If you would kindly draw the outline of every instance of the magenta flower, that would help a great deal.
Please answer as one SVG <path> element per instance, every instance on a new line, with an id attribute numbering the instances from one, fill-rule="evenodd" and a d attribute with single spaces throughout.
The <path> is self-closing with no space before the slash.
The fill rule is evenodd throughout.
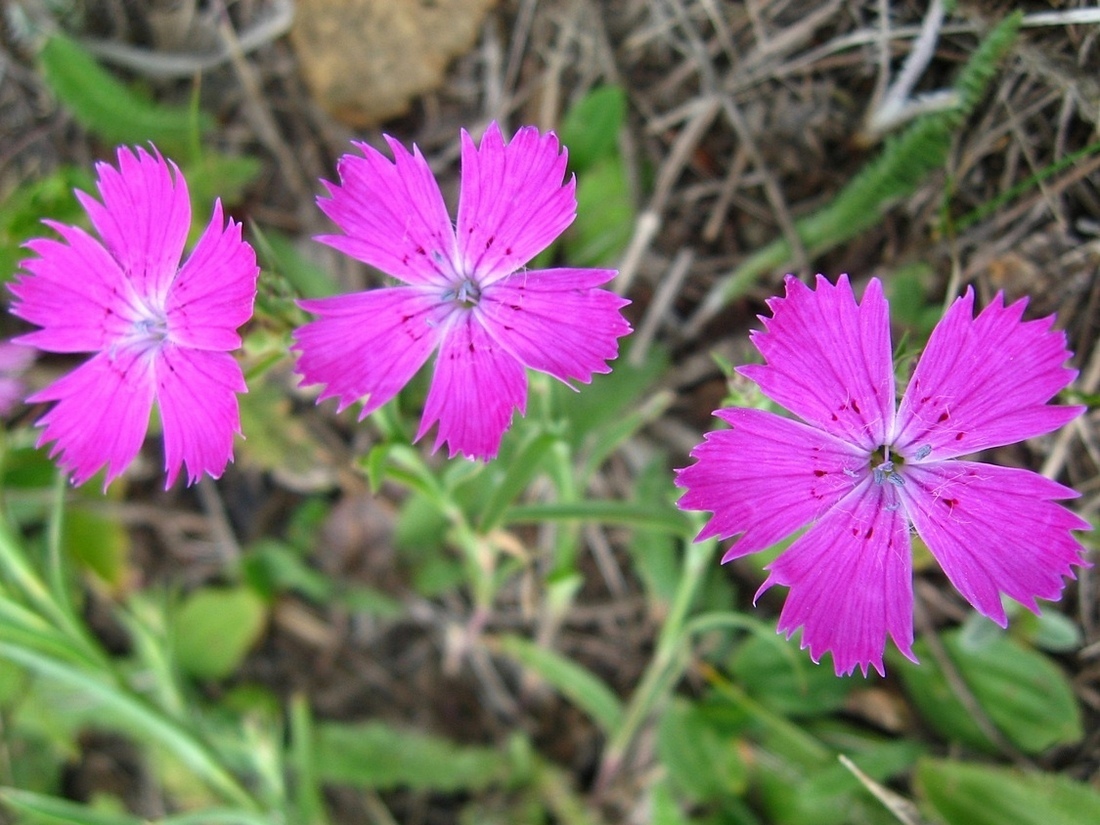
<path id="1" fill-rule="evenodd" d="M 332 197 L 318 203 L 345 234 L 321 236 L 321 241 L 396 278 L 402 285 L 300 303 L 320 318 L 295 332 L 303 383 L 325 385 L 318 400 L 337 397 L 339 411 L 363 397 L 361 419 L 392 399 L 438 348 L 435 367 L 417 440 L 438 421 L 434 450 L 447 442 L 451 457 L 460 453 L 475 459 L 493 458 L 515 409 L 524 414 L 527 391 L 526 366 L 565 381 L 589 382 L 593 374 L 610 371 L 605 362 L 617 356 L 617 339 L 631 330 L 618 310 L 628 302 L 598 287 L 613 278 L 614 270 L 566 268 L 528 271 L 522 267 L 560 235 L 576 216 L 575 180 L 563 184 L 567 156 L 552 132 L 542 136 L 534 127 L 522 128 L 507 145 L 494 122 L 477 148 L 465 130 L 461 136 L 461 175 L 457 227 L 453 225 L 437 183 L 418 149 L 410 153 L 387 135 L 394 162 L 367 144 L 355 144 L 365 156 L 345 155 L 338 163 L 341 185 L 327 184 Z"/>
<path id="2" fill-rule="evenodd" d="M 62 239 L 35 239 L 25 245 L 38 257 L 23 261 L 20 276 L 12 285 L 14 314 L 43 328 L 16 339 L 18 343 L 57 353 L 94 353 L 86 363 L 29 398 L 28 402 L 58 402 L 37 422 L 44 427 L 39 443 L 54 442 L 51 452 L 81 485 L 106 464 L 105 487 L 136 457 L 145 436 L 155 398 L 161 415 L 168 488 L 185 464 L 190 484 L 206 473 L 218 478 L 232 456 L 233 435 L 240 432 L 236 393 L 246 391 L 241 369 L 227 352 L 241 345 L 236 329 L 251 316 L 258 272 L 254 250 L 241 239 L 241 226 L 231 220 L 224 227 L 221 203 L 215 202 L 212 219 L 186 262 L 180 263 L 192 218 L 187 186 L 177 167 L 154 152 L 119 148 L 117 169 L 105 163 L 97 163 L 99 202 L 83 192 L 76 192 L 102 242 L 77 227 L 45 221 Z"/>
<path id="3" fill-rule="evenodd" d="M 1083 407 L 1051 406 L 1046 403 L 1073 380 L 1063 333 L 1051 330 L 1053 318 L 1021 322 L 1026 300 L 1004 307 L 1001 295 L 975 318 L 973 291 L 956 300 L 933 332 L 897 410 L 887 304 L 878 279 L 869 283 L 862 304 L 857 304 L 846 275 L 834 286 L 818 275 L 816 291 L 788 276 L 786 297 L 768 301 L 773 315 L 752 338 L 767 363 L 739 368 L 771 399 L 799 416 L 801 422 L 756 409 L 724 409 L 715 413 L 732 427 L 709 435 L 691 454 L 698 462 L 679 472 L 677 483 L 686 489 L 679 507 L 713 512 L 699 538 L 741 536 L 722 559 L 724 563 L 763 549 L 809 526 L 771 565 L 760 593 L 777 584 L 790 588 L 777 628 L 789 637 L 801 626 L 801 644 L 815 661 L 829 650 L 838 676 L 873 666 L 881 675 L 887 633 L 906 657 L 913 659 L 911 525 L 933 554 L 954 586 L 981 613 L 1005 627 L 1002 593 L 1038 613 L 1036 598 L 1057 599 L 1073 565 L 1084 566 L 1083 550 L 1070 532 L 1090 525 L 1054 501 L 1075 497 L 1074 491 L 1029 471 L 964 460 L 960 456 L 1051 432 L 1081 414 Z"/>

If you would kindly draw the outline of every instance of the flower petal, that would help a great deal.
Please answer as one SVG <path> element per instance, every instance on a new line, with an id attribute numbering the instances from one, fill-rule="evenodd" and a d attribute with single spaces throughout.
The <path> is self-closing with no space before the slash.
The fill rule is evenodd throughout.
<path id="1" fill-rule="evenodd" d="M 608 291 L 595 288 L 614 277 L 614 270 L 582 269 L 555 269 L 518 273 L 497 282 L 482 292 L 477 313 L 496 342 L 526 366 L 549 374 L 567 383 L 571 380 L 589 383 L 593 374 L 610 372 L 606 362 L 618 356 L 618 338 L 630 332 L 631 328 L 619 311 L 628 301 Z"/>
<path id="2" fill-rule="evenodd" d="M 433 451 L 447 442 L 451 458 L 460 453 L 471 459 L 489 460 L 496 455 L 504 432 L 511 423 L 514 410 L 518 409 L 521 415 L 525 412 L 527 381 L 523 366 L 508 352 L 497 344 L 471 312 L 464 312 L 449 319 L 443 338 L 417 438 L 422 438 L 437 420 L 439 424 Z"/>
<path id="3" fill-rule="evenodd" d="M 461 134 L 462 154 L 461 180 L 457 233 L 460 258 L 468 272 L 474 272 L 481 288 L 515 271 L 552 243 L 574 220 L 576 213 L 575 178 L 562 185 L 567 163 L 567 153 L 559 148 L 557 137 L 551 132 L 541 135 L 535 127 L 523 127 L 507 145 L 496 122 L 489 125 L 477 149 L 465 130 Z"/>
<path id="4" fill-rule="evenodd" d="M 762 318 L 766 331 L 752 333 L 752 339 L 766 360 L 766 364 L 743 366 L 738 371 L 756 382 L 763 393 L 807 422 L 870 451 L 883 444 L 894 420 L 895 390 L 887 303 L 878 279 L 870 280 L 861 304 L 857 304 L 846 274 L 840 277 L 835 287 L 819 274 L 815 292 L 791 275 L 786 278 L 786 297 L 767 301 L 774 317 Z"/>
<path id="5" fill-rule="evenodd" d="M 216 200 L 211 220 L 195 248 L 171 285 L 165 309 L 173 342 L 192 348 L 227 351 L 239 347 L 241 342 L 236 330 L 252 316 L 258 272 L 255 253 L 250 245 L 242 240 L 240 224 L 231 220 L 224 226 L 221 202 Z"/>
<path id="6" fill-rule="evenodd" d="M 682 509 L 714 512 L 698 538 L 717 536 L 723 538 L 743 534 L 723 557 L 723 562 L 766 548 L 822 516 L 853 490 L 860 480 L 869 477 L 869 456 L 843 441 L 803 423 L 755 409 L 733 408 L 716 411 L 732 428 L 708 433 L 704 442 L 690 453 L 697 463 L 678 471 L 676 484 L 687 489 L 677 505 Z"/>
<path id="7" fill-rule="evenodd" d="M 1008 621 L 1000 598 L 1002 592 L 1037 613 L 1036 598 L 1055 600 L 1061 596 L 1065 577 L 1073 578 L 1072 565 L 1087 566 L 1083 550 L 1070 531 L 1088 529 L 1091 525 L 1054 501 L 1078 496 L 1075 491 L 1027 470 L 958 460 L 928 465 L 905 465 L 906 486 L 900 488 L 910 520 L 957 590 L 982 614 L 1004 626 Z"/>
<path id="8" fill-rule="evenodd" d="M 38 445 L 53 441 L 50 457 L 57 457 L 60 465 L 72 472 L 74 484 L 81 485 L 107 464 L 104 488 L 127 467 L 139 451 L 147 430 L 154 394 L 152 359 L 148 353 L 132 348 L 119 348 L 99 354 L 27 400 L 31 403 L 58 401 L 36 424 L 44 427 Z"/>
<path id="9" fill-rule="evenodd" d="M 205 472 L 215 478 L 220 477 L 232 455 L 233 436 L 241 431 L 236 393 L 247 391 L 238 363 L 227 353 L 188 349 L 165 343 L 155 360 L 156 392 L 161 415 L 165 455 L 166 489 L 172 486 L 184 464 L 187 469 L 188 484 L 194 484 Z"/>
<path id="10" fill-rule="evenodd" d="M 340 158 L 337 168 L 341 181 L 339 185 L 325 182 L 331 197 L 318 199 L 318 206 L 345 234 L 318 236 L 318 240 L 409 284 L 434 284 L 444 287 L 458 279 L 454 265 L 455 239 L 452 224 L 441 193 L 428 164 L 415 146 L 411 155 L 397 140 L 385 137 L 395 157 L 392 163 L 382 153 L 365 143 L 353 143 L 365 156 L 346 154 Z"/>
<path id="11" fill-rule="evenodd" d="M 297 370 L 305 384 L 326 384 L 318 400 L 337 397 L 339 411 L 365 396 L 361 419 L 393 398 L 425 362 L 439 341 L 446 311 L 433 291 L 412 287 L 391 287 L 347 295 L 298 302 L 302 308 L 317 315 L 319 319 L 296 330 L 294 349 L 299 352 Z"/>
<path id="12" fill-rule="evenodd" d="M 156 153 L 151 155 L 143 148 L 120 147 L 117 154 L 119 166 L 118 170 L 106 163 L 97 163 L 98 185 L 103 204 L 81 191 L 77 196 L 107 248 L 131 281 L 140 295 L 150 297 L 153 304 L 162 305 L 169 285 L 176 274 L 190 227 L 191 213 L 187 184 L 175 164 Z"/>
<path id="13" fill-rule="evenodd" d="M 21 261 L 22 272 L 9 287 L 15 298 L 11 308 L 13 314 L 43 328 L 17 338 L 19 343 L 52 352 L 91 352 L 100 350 L 131 331 L 134 309 L 129 300 L 131 290 L 119 265 L 103 246 L 82 229 L 48 221 L 48 225 L 61 235 L 62 241 L 42 238 L 29 241 L 25 246 L 39 257 Z"/>
<path id="14" fill-rule="evenodd" d="M 935 328 L 915 370 L 899 409 L 894 447 L 907 458 L 921 449 L 930 463 L 1012 443 L 1055 430 L 1084 411 L 1085 407 L 1050 406 L 1046 403 L 1073 380 L 1077 372 L 1064 366 L 1069 357 L 1064 333 L 1052 330 L 1053 316 L 1022 323 L 1026 299 L 1005 307 L 1001 294 L 974 319 L 973 314 L 974 292 L 969 287 L 965 295 L 957 299 Z"/>
<path id="15" fill-rule="evenodd" d="M 790 588 L 777 628 L 789 638 L 802 626 L 801 648 L 808 648 L 815 663 L 825 651 L 832 654 L 836 675 L 848 675 L 858 666 L 866 677 L 870 666 L 884 676 L 883 656 L 888 634 L 902 654 L 913 661 L 913 602 L 910 540 L 904 512 L 891 504 L 893 485 L 875 484 L 869 477 L 769 566 L 770 574 L 756 596 L 777 583 Z"/>

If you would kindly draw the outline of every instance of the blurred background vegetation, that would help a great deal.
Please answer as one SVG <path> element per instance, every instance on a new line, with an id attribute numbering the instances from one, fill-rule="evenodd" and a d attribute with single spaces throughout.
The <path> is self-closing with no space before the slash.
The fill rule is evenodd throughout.
<path id="1" fill-rule="evenodd" d="M 892 657 L 886 677 L 839 679 L 773 632 L 782 593 L 751 604 L 766 560 L 753 556 L 721 568 L 714 543 L 692 544 L 700 522 L 676 510 L 672 478 L 723 403 L 769 404 L 729 368 L 755 358 L 747 336 L 786 272 L 882 278 L 891 299 L 902 370 L 960 287 L 1030 299 L 1030 317 L 1057 312 L 1081 374 L 1068 396 L 1091 411 L 1064 432 L 985 456 L 1053 476 L 1082 492 L 1073 507 L 1094 523 L 1099 506 L 1100 13 L 1086 0 L 1017 3 L 874 0 L 8 0 L 0 46 L 0 278 L 9 279 L 43 218 L 83 223 L 72 188 L 92 189 L 92 164 L 123 144 L 155 144 L 184 169 L 200 229 L 216 196 L 241 220 L 264 265 L 242 356 L 249 380 L 235 462 L 221 480 L 163 491 L 158 440 L 111 490 L 69 487 L 34 443 L 38 410 L 16 405 L 7 415 L 0 472 L 0 816 L 4 821 L 87 823 L 630 823 L 1051 825 L 1100 823 L 1100 610 L 1090 569 L 1039 617 L 1016 612 L 1007 632 L 973 614 L 919 547 L 915 561 L 919 667 Z M 310 240 L 329 228 L 313 201 L 353 137 L 383 147 L 382 132 L 419 145 L 454 203 L 460 127 L 478 135 L 489 121 L 558 130 L 578 179 L 578 221 L 536 264 L 614 265 L 635 331 L 613 371 L 578 393 L 534 376 L 527 418 L 513 426 L 495 463 L 449 462 L 410 442 L 427 387 L 423 377 L 362 425 L 295 386 L 288 332 L 306 319 L 292 301 L 382 283 L 382 277 Z M 40 388 L 72 363 L 43 355 L 20 378 Z"/>

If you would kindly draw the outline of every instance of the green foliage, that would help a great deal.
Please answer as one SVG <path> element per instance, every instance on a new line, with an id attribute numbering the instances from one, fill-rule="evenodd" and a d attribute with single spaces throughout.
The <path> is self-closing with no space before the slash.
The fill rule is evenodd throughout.
<path id="1" fill-rule="evenodd" d="M 41 70 L 49 86 L 82 126 L 112 144 L 144 144 L 151 141 L 168 154 L 185 154 L 214 124 L 210 117 L 191 108 L 177 108 L 154 103 L 132 91 L 99 65 L 93 57 L 73 41 L 60 34 L 54 34 L 46 42 L 39 55 Z"/>
<path id="2" fill-rule="evenodd" d="M 1032 773 L 949 760 L 929 760 L 919 762 L 916 773 L 917 787 L 931 810 L 947 825 L 1079 825 L 1090 825 L 1100 821 L 1100 791 L 1062 775 Z"/>
<path id="3" fill-rule="evenodd" d="M 560 142 L 568 148 L 570 164 L 573 169 L 580 171 L 588 170 L 604 159 L 616 154 L 618 137 L 624 125 L 627 111 L 627 97 L 624 90 L 617 86 L 600 86 L 591 90 L 570 108 L 563 119 L 559 132 Z"/>
<path id="4" fill-rule="evenodd" d="M 827 666 L 815 665 L 802 656 L 791 657 L 784 655 L 784 649 L 775 644 L 775 640 L 752 636 L 740 643 L 729 661 L 730 672 L 747 692 L 770 710 L 791 718 L 813 717 L 838 710 L 842 707 L 854 684 L 852 680 L 838 679 Z"/>
<path id="5" fill-rule="evenodd" d="M 625 249 L 633 230 L 635 209 L 624 159 L 618 149 L 618 138 L 625 121 L 627 106 L 626 93 L 618 86 L 602 86 L 592 90 L 573 105 L 563 118 L 560 137 L 570 154 L 570 165 L 577 173 L 578 216 L 563 239 L 566 262 L 569 266 L 612 266 Z"/>
<path id="6" fill-rule="evenodd" d="M 319 781 L 382 790 L 400 788 L 446 792 L 481 789 L 493 784 L 506 783 L 512 775 L 513 769 L 509 754 L 492 748 L 457 745 L 447 740 L 410 730 L 402 730 L 381 723 L 345 724 L 318 722 L 315 727 L 314 770 Z"/>
<path id="7" fill-rule="evenodd" d="M 942 634 L 942 641 L 959 673 L 988 717 L 1013 744 L 1027 753 L 1039 753 L 1055 745 L 1078 742 L 1083 734 L 1080 713 L 1072 688 L 1062 671 L 1045 655 L 1025 647 L 1004 634 L 967 639 L 956 630 Z M 913 701 L 923 716 L 946 738 L 988 751 L 997 750 L 974 721 L 970 713 L 955 695 L 926 645 L 920 641 L 913 647 L 922 663 L 917 666 L 898 657 L 895 667 Z"/>
<path id="8" fill-rule="evenodd" d="M 709 720 L 702 709 L 683 700 L 674 700 L 662 715 L 658 730 L 657 747 L 659 758 L 668 771 L 672 783 L 694 801 L 708 801 L 744 794 L 748 783 L 748 770 L 741 757 L 734 737 L 722 734 Z"/>
<path id="9" fill-rule="evenodd" d="M 623 709 L 620 700 L 604 682 L 584 667 L 556 652 L 521 637 L 508 635 L 496 639 L 501 651 L 540 677 L 585 712 L 606 732 L 612 732 L 621 724 Z"/>
<path id="10" fill-rule="evenodd" d="M 232 674 L 263 632 L 267 617 L 266 605 L 256 592 L 247 587 L 215 588 L 209 587 L 196 590 L 188 595 L 174 613 L 172 625 L 175 657 L 179 666 L 184 672 L 201 679 L 222 679 Z"/>
<path id="11" fill-rule="evenodd" d="M 128 564 L 130 544 L 129 533 L 117 519 L 108 517 L 92 509 L 72 507 L 67 513 L 63 523 L 62 546 L 66 553 L 92 571 L 101 579 L 115 589 L 123 585 L 130 571 Z"/>
<path id="12" fill-rule="evenodd" d="M 0 282 L 7 282 L 14 273 L 20 261 L 29 254 L 20 247 L 24 242 L 43 233 L 42 218 L 49 217 L 64 223 L 79 224 L 84 220 L 84 214 L 73 193 L 74 188 L 87 189 L 93 185 L 92 177 L 85 169 L 73 167 L 62 167 L 40 178 L 27 181 L 8 195 L 0 205 Z"/>

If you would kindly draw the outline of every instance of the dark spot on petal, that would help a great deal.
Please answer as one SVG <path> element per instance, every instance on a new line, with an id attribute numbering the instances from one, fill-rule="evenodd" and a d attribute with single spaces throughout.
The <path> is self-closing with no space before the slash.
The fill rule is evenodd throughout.
<path id="1" fill-rule="evenodd" d="M 423 246 L 419 245 L 418 245 L 416 249 L 416 253 L 420 255 L 426 255 L 427 253 Z"/>
<path id="2" fill-rule="evenodd" d="M 858 536 L 859 534 L 858 528 L 853 527 L 851 530 L 853 536 Z"/>
<path id="3" fill-rule="evenodd" d="M 513 249 L 511 247 L 507 247 L 505 251 L 505 255 L 510 257 L 513 253 Z"/>
<path id="4" fill-rule="evenodd" d="M 522 309 L 521 305 L 515 304 L 511 304 L 510 306 L 509 304 L 511 310 L 517 311 L 521 311 Z"/>
<path id="5" fill-rule="evenodd" d="M 494 236 L 490 236 L 487 240 L 485 246 L 486 251 L 491 247 L 495 240 L 495 234 Z"/>
<path id="6" fill-rule="evenodd" d="M 472 353 L 476 351 L 475 346 L 471 341 L 468 345 L 468 350 Z"/>
<path id="7" fill-rule="evenodd" d="M 822 477 L 828 474 L 828 472 L 824 470 L 818 469 L 814 471 L 814 475 L 818 477 Z"/>
<path id="8" fill-rule="evenodd" d="M 831 420 L 835 422 L 839 420 L 837 415 L 833 412 L 831 415 Z"/>
<path id="9" fill-rule="evenodd" d="M 964 432 L 959 432 L 955 437 L 955 441 L 960 441 L 964 438 L 965 434 Z"/>
<path id="10" fill-rule="evenodd" d="M 858 414 L 862 412 L 861 411 L 857 401 L 852 401 L 851 406 L 852 410 Z"/>
<path id="11" fill-rule="evenodd" d="M 944 411 L 945 412 L 941 413 L 937 420 L 937 423 L 942 423 L 948 420 L 950 416 L 948 412 Z"/>
<path id="12" fill-rule="evenodd" d="M 944 498 L 939 499 L 949 508 L 947 509 L 953 510 L 958 503 L 958 499 Z"/>
<path id="13" fill-rule="evenodd" d="M 865 540 L 866 539 L 871 539 L 873 535 L 874 531 L 873 527 L 869 527 L 864 535 Z"/>

